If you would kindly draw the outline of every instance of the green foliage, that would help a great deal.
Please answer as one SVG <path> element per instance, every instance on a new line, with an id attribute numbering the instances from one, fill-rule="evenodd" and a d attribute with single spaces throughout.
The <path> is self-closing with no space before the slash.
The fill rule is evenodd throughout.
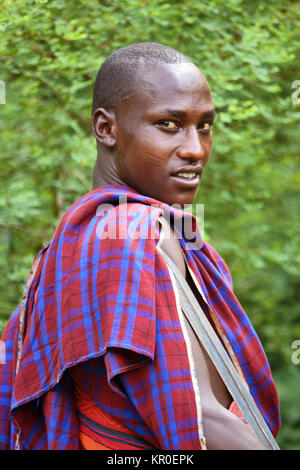
<path id="1" fill-rule="evenodd" d="M 279 389 L 282 407 L 283 425 L 279 438 L 282 448 L 300 448 L 299 416 L 300 406 L 297 397 L 300 367 L 291 363 L 291 343 L 300 337 L 300 257 L 299 252 L 300 232 L 298 191 L 300 182 L 299 145 L 300 98 L 292 101 L 293 82 L 300 80 L 299 41 L 300 19 L 299 2 L 228 0 L 181 1 L 93 0 L 48 1 L 44 0 L 2 0 L 0 20 L 0 79 L 6 83 L 6 105 L 0 104 L 0 127 L 1 141 L 0 158 L 2 180 L 0 190 L 0 292 L 0 327 L 4 325 L 19 301 L 25 280 L 33 257 L 42 244 L 49 240 L 61 215 L 74 200 L 91 189 L 91 173 L 96 154 L 96 147 L 91 132 L 90 119 L 93 81 L 103 60 L 116 48 L 139 41 L 156 41 L 175 47 L 193 59 L 206 75 L 212 89 L 217 115 L 214 131 L 214 148 L 197 201 L 205 204 L 205 236 L 223 255 L 232 272 L 236 293 L 256 328 L 269 358 Z"/>

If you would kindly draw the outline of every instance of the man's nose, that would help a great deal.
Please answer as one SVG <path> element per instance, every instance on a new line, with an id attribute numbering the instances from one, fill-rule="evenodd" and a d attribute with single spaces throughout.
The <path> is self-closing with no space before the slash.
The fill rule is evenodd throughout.
<path id="1" fill-rule="evenodd" d="M 201 137 L 197 128 L 192 126 L 191 128 L 187 129 L 184 135 L 182 144 L 178 150 L 178 156 L 181 158 L 195 160 L 199 160 L 205 156 L 205 152 L 203 147 L 201 143 Z"/>

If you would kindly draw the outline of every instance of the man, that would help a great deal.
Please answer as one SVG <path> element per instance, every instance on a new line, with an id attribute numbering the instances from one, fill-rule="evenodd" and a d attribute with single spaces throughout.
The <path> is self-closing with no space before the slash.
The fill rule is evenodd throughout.
<path id="1" fill-rule="evenodd" d="M 23 300 L 10 320 L 2 338 L 6 345 L 7 361 L 1 370 L 2 432 L 2 448 L 28 449 L 259 449 L 263 447 L 242 416 L 217 369 L 181 311 L 172 277 L 160 253 L 160 247 L 171 257 L 189 283 L 198 301 L 215 330 L 242 379 L 246 381 L 257 406 L 275 436 L 279 429 L 278 396 L 265 355 L 254 330 L 234 295 L 229 271 L 218 253 L 205 242 L 193 247 L 184 231 L 176 241 L 177 222 L 189 220 L 189 215 L 180 209 L 193 202 L 211 151 L 214 112 L 210 89 L 204 76 L 190 60 L 175 50 L 156 43 L 141 43 L 122 48 L 112 54 L 101 67 L 95 85 L 92 122 L 99 152 L 94 173 L 94 190 L 74 203 L 62 219 L 51 242 L 37 256 L 25 289 Z M 166 227 L 162 220 L 167 217 L 172 237 L 166 236 Z M 196 240 L 202 239 L 196 228 Z"/>

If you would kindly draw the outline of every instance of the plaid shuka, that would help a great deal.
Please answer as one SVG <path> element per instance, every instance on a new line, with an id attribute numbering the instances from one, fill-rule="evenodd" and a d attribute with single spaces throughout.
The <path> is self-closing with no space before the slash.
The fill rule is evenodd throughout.
<path id="1" fill-rule="evenodd" d="M 171 222 L 181 217 L 193 217 L 162 203 L 139 194 L 126 186 L 105 186 L 88 193 L 76 201 L 63 216 L 50 243 L 38 253 L 26 284 L 22 301 L 8 322 L 2 337 L 6 352 L 6 362 L 0 366 L 1 449 L 79 449 L 78 419 L 72 389 L 72 373 L 90 367 L 92 379 L 86 390 L 103 410 L 111 413 L 152 448 L 197 450 L 205 447 L 202 424 L 201 393 L 196 383 L 193 362 L 184 331 L 169 271 L 156 246 L 159 238 L 157 219 L 164 213 L 169 213 Z M 280 424 L 278 396 L 263 348 L 247 316 L 234 295 L 228 268 L 218 253 L 205 241 L 200 249 L 190 249 L 188 237 L 183 235 L 179 241 L 184 251 L 187 263 L 199 282 L 208 305 L 202 305 L 232 360 L 245 379 L 258 408 L 276 437 Z M 105 378 L 107 388 L 105 394 L 99 384 Z M 127 206 L 120 203 L 120 198 L 127 198 Z M 110 230 L 114 225 L 117 232 L 114 237 Z M 107 210 L 103 212 L 103 203 Z"/>

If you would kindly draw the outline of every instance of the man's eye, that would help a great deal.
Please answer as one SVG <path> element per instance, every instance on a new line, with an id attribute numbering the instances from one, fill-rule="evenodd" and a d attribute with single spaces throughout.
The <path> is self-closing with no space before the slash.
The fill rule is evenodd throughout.
<path id="1" fill-rule="evenodd" d="M 167 120 L 163 120 L 162 122 L 161 120 L 159 124 L 167 128 L 168 129 L 178 129 L 178 124 L 176 122 Z"/>
<path id="2" fill-rule="evenodd" d="M 201 131 L 208 132 L 212 127 L 212 123 L 206 122 L 205 123 L 201 123 L 199 126 L 199 130 Z"/>

